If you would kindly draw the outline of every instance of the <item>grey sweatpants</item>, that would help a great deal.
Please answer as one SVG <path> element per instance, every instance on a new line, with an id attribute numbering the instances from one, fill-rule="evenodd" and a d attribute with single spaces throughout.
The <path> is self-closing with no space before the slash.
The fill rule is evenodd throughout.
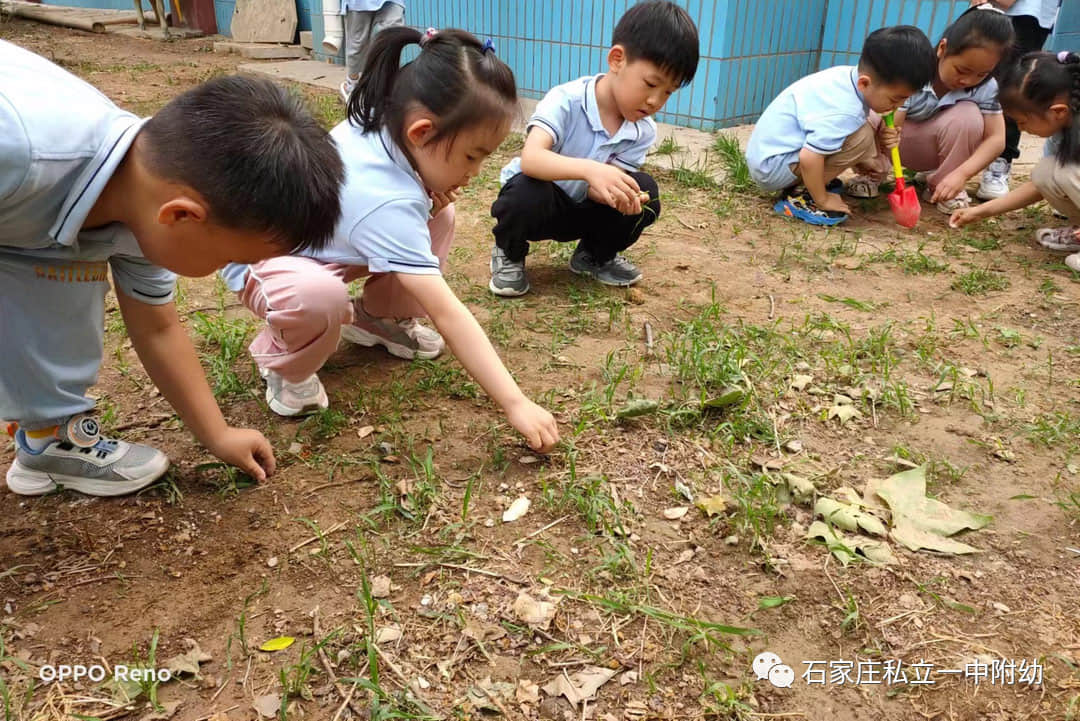
<path id="1" fill-rule="evenodd" d="M 378 11 L 346 11 L 344 19 L 345 60 L 348 77 L 354 80 L 360 75 L 367 58 L 368 51 L 376 34 L 385 27 L 404 25 L 404 8 L 396 3 L 386 2 Z"/>

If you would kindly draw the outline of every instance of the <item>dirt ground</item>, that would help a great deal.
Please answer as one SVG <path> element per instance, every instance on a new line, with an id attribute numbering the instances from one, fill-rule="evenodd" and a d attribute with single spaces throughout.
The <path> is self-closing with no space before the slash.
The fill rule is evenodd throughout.
<path id="1" fill-rule="evenodd" d="M 284 421 L 270 414 L 244 345 L 258 326 L 214 278 L 181 280 L 178 303 L 230 422 L 258 427 L 276 444 L 280 471 L 259 487 L 217 465 L 180 425 L 141 369 L 114 308 L 107 318 L 105 360 L 96 393 L 102 421 L 111 432 L 163 448 L 175 462 L 167 479 L 135 497 L 105 500 L 64 493 L 30 499 L 0 491 L 0 693 L 7 719 L 210 719 L 311 718 L 778 719 L 1080 719 L 1080 351 L 1079 278 L 1029 241 L 1035 228 L 1060 223 L 1041 207 L 958 232 L 931 207 L 913 232 L 894 225 L 884 198 L 862 203 L 842 230 L 816 230 L 785 220 L 720 166 L 675 167 L 663 152 L 651 158 L 664 194 L 661 218 L 629 253 L 645 276 L 630 292 L 596 287 L 566 271 L 570 248 L 541 243 L 528 258 L 532 293 L 508 302 L 485 290 L 497 172 L 521 141 L 511 137 L 462 197 L 449 281 L 477 315 L 525 391 L 555 411 L 566 443 L 548 458 L 531 454 L 452 358 L 409 365 L 374 350 L 343 345 L 321 373 L 332 409 L 305 421 Z M 926 470 L 929 494 L 952 507 L 993 516 L 988 526 L 955 537 L 978 550 L 962 555 L 909 550 L 891 537 L 892 564 L 875 565 L 843 543 L 805 540 L 814 514 L 790 477 L 812 482 L 814 495 L 839 497 L 914 466 Z M 212 54 L 208 40 L 159 43 L 12 21 L 0 23 L 0 37 L 42 53 L 94 84 L 126 108 L 145 115 L 199 80 L 236 69 L 237 57 Z M 178 678 L 130 684 L 41 679 L 63 666 L 173 668 Z M 753 660 L 767 650 L 793 669 L 789 689 L 756 677 Z M 312 108 L 328 125 L 342 118 L 333 94 L 305 89 Z M 521 495 L 532 502 L 523 518 L 504 523 L 503 512 Z M 282 635 L 296 640 L 282 651 L 259 650 Z M 899 662 L 908 680 L 879 675 Z"/>

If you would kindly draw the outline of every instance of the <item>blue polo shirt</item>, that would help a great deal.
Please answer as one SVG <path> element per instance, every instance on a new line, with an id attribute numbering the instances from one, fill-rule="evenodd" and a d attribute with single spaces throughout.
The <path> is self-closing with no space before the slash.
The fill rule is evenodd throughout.
<path id="1" fill-rule="evenodd" d="M 806 76 L 789 86 L 769 104 L 757 122 L 747 146 L 746 155 L 751 175 L 758 184 L 770 190 L 778 190 L 794 182 L 797 178 L 790 170 L 790 165 L 798 161 L 798 154 L 804 147 L 820 155 L 831 155 L 839 151 L 846 139 L 862 127 L 868 120 L 868 107 L 856 84 L 859 76 L 857 66 L 837 66 Z"/>
<path id="2" fill-rule="evenodd" d="M 549 134 L 554 140 L 552 151 L 568 157 L 591 159 L 602 163 L 615 165 L 629 171 L 636 171 L 643 165 L 648 151 L 657 138 L 656 123 L 650 116 L 634 122 L 625 120 L 613 136 L 607 132 L 600 117 L 596 97 L 596 83 L 602 75 L 584 77 L 552 88 L 538 104 L 527 125 L 527 131 L 538 128 Z M 583 180 L 560 180 L 555 182 L 576 203 L 586 199 L 589 185 Z M 520 158 L 515 158 L 501 170 L 500 181 L 503 185 L 521 171 Z"/>
<path id="3" fill-rule="evenodd" d="M 98 90 L 44 58 L 8 42 L 0 41 L 0 255 L 48 259 L 38 270 L 46 279 L 57 263 L 109 261 L 115 284 L 131 297 L 152 305 L 171 301 L 176 275 L 147 261 L 128 227 L 118 224 L 83 232 L 84 221 L 130 148 L 143 121 L 116 106 Z M 22 292 L 47 293 L 55 286 L 28 284 Z M 56 322 L 79 322 L 79 309 L 73 307 L 71 315 Z"/>
<path id="4" fill-rule="evenodd" d="M 385 130 L 367 132 L 344 121 L 330 132 L 345 166 L 345 183 L 342 190 L 342 214 L 328 246 L 320 251 L 305 251 L 300 254 L 323 262 L 354 266 L 366 266 L 370 273 L 441 274 L 440 262 L 432 251 L 428 223 L 432 202 L 422 181 L 405 155 Z M 230 264 L 221 272 L 230 290 L 241 291 L 246 281 L 248 265 Z"/>
<path id="5" fill-rule="evenodd" d="M 962 101 L 975 102 L 983 115 L 1003 114 L 997 98 L 998 86 L 995 79 L 990 78 L 975 87 L 952 90 L 938 97 L 930 83 L 907 99 L 901 109 L 906 111 L 906 120 L 924 121 L 929 119 L 937 113 Z"/>

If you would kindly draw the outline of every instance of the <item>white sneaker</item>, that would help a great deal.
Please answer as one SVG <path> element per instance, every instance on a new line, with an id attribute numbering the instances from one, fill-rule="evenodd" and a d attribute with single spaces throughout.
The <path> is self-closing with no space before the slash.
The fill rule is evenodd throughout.
<path id="1" fill-rule="evenodd" d="M 966 191 L 962 191 L 954 198 L 941 201 L 936 204 L 937 209 L 942 213 L 946 215 L 950 215 L 957 210 L 971 206 L 971 199 Z M 931 188 L 927 188 L 923 195 L 923 199 L 929 202 L 932 196 Z"/>
<path id="2" fill-rule="evenodd" d="M 871 177 L 867 175 L 860 174 L 855 176 L 845 184 L 845 191 L 850 197 L 867 199 L 879 197 L 879 183 Z"/>
<path id="3" fill-rule="evenodd" d="M 277 373 L 271 370 L 260 369 L 260 373 L 267 382 L 266 400 L 272 412 L 285 417 L 293 417 L 312 414 L 328 408 L 328 397 L 318 377 L 314 374 L 302 382 L 296 383 L 288 382 Z"/>
<path id="4" fill-rule="evenodd" d="M 1036 240 L 1042 247 L 1055 252 L 1075 253 L 1080 252 L 1080 242 L 1077 238 L 1078 227 L 1059 227 L 1057 228 L 1041 228 L 1036 231 Z"/>
<path id="5" fill-rule="evenodd" d="M 1080 253 L 1075 253 L 1070 255 L 1065 259 L 1065 263 L 1068 268 L 1075 272 L 1080 273 Z"/>
<path id="6" fill-rule="evenodd" d="M 1011 174 L 1011 162 L 999 157 L 994 160 L 983 173 L 979 187 L 976 194 L 977 198 L 984 200 L 990 200 L 1002 197 L 1008 194 Z"/>

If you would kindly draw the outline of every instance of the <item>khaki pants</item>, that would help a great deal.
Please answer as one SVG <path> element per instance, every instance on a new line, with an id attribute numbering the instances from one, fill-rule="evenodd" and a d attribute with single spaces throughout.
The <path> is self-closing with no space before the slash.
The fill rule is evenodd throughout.
<path id="1" fill-rule="evenodd" d="M 824 157 L 824 179 L 826 183 L 837 177 L 844 171 L 853 167 L 872 163 L 878 155 L 875 130 L 869 122 L 863 124 L 855 133 L 846 138 L 839 151 Z M 792 172 L 802 178 L 800 165 L 797 161 L 790 166 Z"/>
<path id="2" fill-rule="evenodd" d="M 1068 217 L 1070 224 L 1080 225 L 1080 165 L 1059 163 L 1056 157 L 1048 156 L 1040 160 L 1031 173 L 1031 179 L 1046 201 L 1058 212 Z"/>

